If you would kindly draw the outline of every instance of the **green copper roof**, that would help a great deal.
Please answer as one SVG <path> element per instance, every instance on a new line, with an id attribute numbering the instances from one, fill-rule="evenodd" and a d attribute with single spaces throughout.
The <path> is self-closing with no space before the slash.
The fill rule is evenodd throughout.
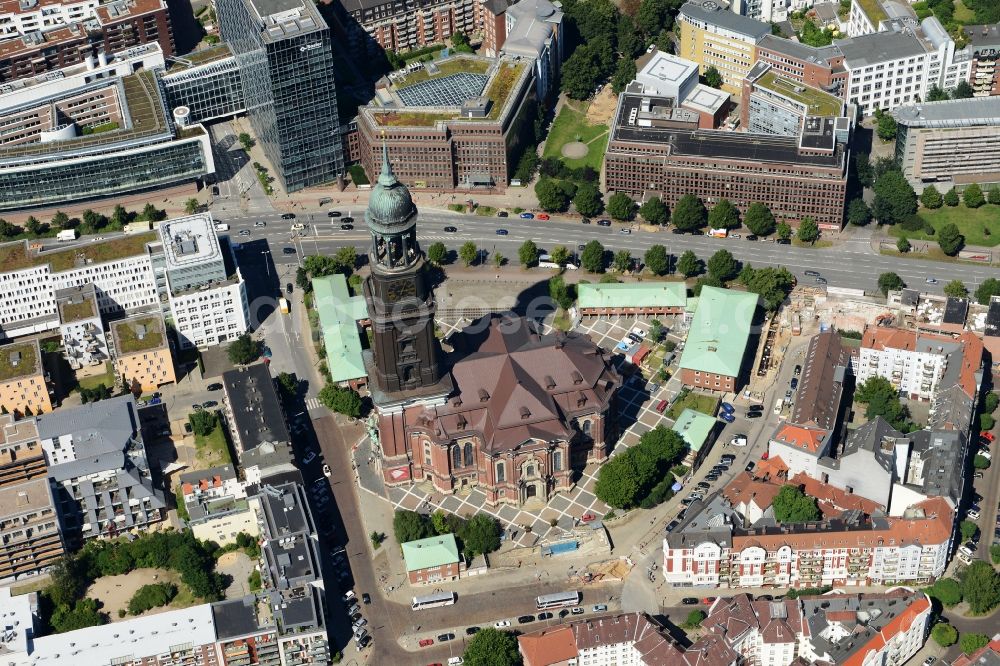
<path id="1" fill-rule="evenodd" d="M 388 157 L 387 145 L 383 142 L 382 170 L 371 193 L 365 217 L 369 227 L 376 232 L 385 234 L 397 233 L 411 226 L 415 221 L 416 209 L 407 187 L 398 181 L 393 172 Z"/>
<path id="2" fill-rule="evenodd" d="M 665 307 L 680 308 L 686 304 L 686 285 L 682 282 L 648 282 L 628 283 L 582 284 L 577 286 L 579 308 L 638 308 Z"/>
<path id="3" fill-rule="evenodd" d="M 401 544 L 406 570 L 408 572 L 455 563 L 459 561 L 458 550 L 454 535 L 448 534 L 421 539 Z"/>
<path id="4" fill-rule="evenodd" d="M 333 382 L 341 382 L 366 376 L 362 354 L 362 347 L 357 321 L 368 318 L 367 304 L 362 296 L 350 297 L 345 276 L 341 274 L 336 274 L 313 280 L 314 302 L 319 315 L 323 336 L 327 364 Z"/>
<path id="5" fill-rule="evenodd" d="M 706 442 L 717 420 L 713 417 L 689 408 L 685 408 L 671 429 L 678 433 L 687 443 L 693 452 L 698 452 Z"/>
<path id="6" fill-rule="evenodd" d="M 758 299 L 756 294 L 706 286 L 701 291 L 698 306 L 691 323 L 680 362 L 680 368 L 729 376 L 738 376 L 745 352 Z"/>

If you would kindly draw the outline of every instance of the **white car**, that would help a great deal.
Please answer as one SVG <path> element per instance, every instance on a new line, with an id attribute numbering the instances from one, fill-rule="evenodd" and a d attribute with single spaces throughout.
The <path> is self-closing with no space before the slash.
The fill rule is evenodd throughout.
<path id="1" fill-rule="evenodd" d="M 732 439 L 730 443 L 733 446 L 739 447 L 743 447 L 747 446 L 748 442 L 747 438 L 738 436 Z"/>
<path id="2" fill-rule="evenodd" d="M 357 598 L 356 597 L 356 593 L 352 590 L 348 590 L 342 597 L 343 600 L 346 604 L 349 600 Z"/>
<path id="3" fill-rule="evenodd" d="M 502 629 L 507 628 L 511 626 L 511 622 L 508 620 L 502 620 L 495 623 L 494 626 L 495 629 Z"/>
<path id="4" fill-rule="evenodd" d="M 447 662 L 448 666 L 461 666 L 465 663 L 462 657 L 455 656 L 449 658 Z"/>
<path id="5" fill-rule="evenodd" d="M 980 512 L 971 508 L 967 513 L 967 518 L 971 520 L 978 520 L 981 516 Z"/>
<path id="6" fill-rule="evenodd" d="M 645 337 L 647 333 L 645 331 L 638 327 L 634 327 L 631 329 L 631 333 L 641 338 Z"/>
<path id="7" fill-rule="evenodd" d="M 332 471 L 329 465 L 329 464 L 324 463 L 322 470 L 324 475 L 328 478 L 330 478 L 332 474 Z"/>

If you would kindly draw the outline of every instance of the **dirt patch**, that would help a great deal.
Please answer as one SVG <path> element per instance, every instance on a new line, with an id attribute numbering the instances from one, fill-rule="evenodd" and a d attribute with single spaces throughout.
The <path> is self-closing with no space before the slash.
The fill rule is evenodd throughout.
<path id="1" fill-rule="evenodd" d="M 587 155 L 588 149 L 587 145 L 579 141 L 575 141 L 566 144 L 562 147 L 561 152 L 562 156 L 572 159 L 581 159 Z"/>
<path id="2" fill-rule="evenodd" d="M 586 117 L 589 124 L 609 124 L 614 115 L 617 105 L 617 97 L 613 92 L 610 85 L 604 85 L 597 94 L 587 110 Z"/>
<path id="3" fill-rule="evenodd" d="M 87 591 L 86 596 L 99 601 L 103 605 L 101 610 L 109 616 L 112 623 L 135 616 L 118 617 L 118 612 L 121 608 L 126 610 L 129 601 L 136 591 L 141 587 L 148 584 L 170 582 L 181 588 L 180 577 L 175 572 L 162 569 L 145 568 L 135 570 L 127 574 L 103 577 L 94 582 Z M 169 605 L 147 611 L 142 615 L 149 615 L 173 609 L 173 605 Z"/>

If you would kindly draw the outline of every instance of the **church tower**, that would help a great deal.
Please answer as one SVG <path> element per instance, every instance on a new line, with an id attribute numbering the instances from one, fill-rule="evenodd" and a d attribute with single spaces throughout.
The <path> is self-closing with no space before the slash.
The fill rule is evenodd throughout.
<path id="1" fill-rule="evenodd" d="M 369 374 L 379 392 L 389 401 L 403 392 L 423 393 L 439 386 L 443 373 L 438 342 L 434 334 L 436 305 L 425 267 L 425 261 L 416 238 L 417 211 L 407 187 L 397 180 L 389 164 L 387 147 L 383 144 L 382 170 L 372 191 L 365 217 L 371 236 L 369 255 L 371 274 L 364 283 L 364 293 L 374 332 L 373 351 L 374 362 Z"/>

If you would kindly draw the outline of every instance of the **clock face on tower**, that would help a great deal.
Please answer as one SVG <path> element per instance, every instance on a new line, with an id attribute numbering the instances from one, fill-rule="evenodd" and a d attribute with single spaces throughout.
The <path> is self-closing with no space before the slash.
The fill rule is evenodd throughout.
<path id="1" fill-rule="evenodd" d="M 385 288 L 385 297 L 387 302 L 394 303 L 407 298 L 411 298 L 416 296 L 416 286 L 414 280 L 397 280 L 387 284 Z"/>

